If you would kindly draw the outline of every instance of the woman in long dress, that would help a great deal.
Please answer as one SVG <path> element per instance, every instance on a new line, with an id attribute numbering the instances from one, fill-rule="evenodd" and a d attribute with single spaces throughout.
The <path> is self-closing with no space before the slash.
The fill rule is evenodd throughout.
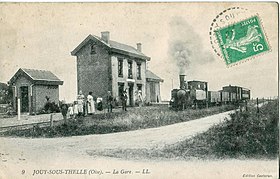
<path id="1" fill-rule="evenodd" d="M 137 97 L 138 99 L 139 107 L 142 107 L 143 106 L 143 102 L 142 91 L 140 90 L 139 89 Z"/>
<path id="2" fill-rule="evenodd" d="M 89 95 L 87 97 L 87 104 L 88 114 L 91 115 L 95 113 L 95 107 L 94 100 L 92 94 L 92 92 L 89 92 Z"/>
<path id="3" fill-rule="evenodd" d="M 136 90 L 135 93 L 135 105 L 141 107 L 142 107 L 142 103 L 143 101 L 141 93 L 141 90 Z"/>
<path id="4" fill-rule="evenodd" d="M 78 112 L 78 116 L 82 116 L 84 113 L 83 107 L 84 105 L 84 94 L 83 96 L 82 91 L 79 91 L 79 95 L 77 96 L 77 100 Z"/>

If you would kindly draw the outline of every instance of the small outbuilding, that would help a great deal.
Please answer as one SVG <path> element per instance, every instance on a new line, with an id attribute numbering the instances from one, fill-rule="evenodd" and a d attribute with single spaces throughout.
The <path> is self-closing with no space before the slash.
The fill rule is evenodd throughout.
<path id="1" fill-rule="evenodd" d="M 20 68 L 15 74 L 9 81 L 8 83 L 13 89 L 13 105 L 14 109 L 17 109 L 17 100 L 19 97 L 21 104 L 21 112 L 25 112 L 31 114 L 35 114 L 45 107 L 44 106 L 48 100 L 57 104 L 59 103 L 59 85 L 61 85 L 64 83 L 59 78 L 50 71 L 30 69 L 26 69 Z"/>
<path id="2" fill-rule="evenodd" d="M 146 102 L 150 103 L 151 102 L 157 102 L 157 103 L 161 102 L 160 87 L 160 82 L 161 82 L 165 81 L 159 77 L 155 74 L 149 70 L 146 70 Z"/>

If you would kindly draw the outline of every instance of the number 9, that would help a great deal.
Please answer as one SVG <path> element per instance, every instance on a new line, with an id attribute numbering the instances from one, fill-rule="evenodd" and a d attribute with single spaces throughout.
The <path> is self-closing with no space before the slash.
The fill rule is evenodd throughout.
<path id="1" fill-rule="evenodd" d="M 22 170 L 22 175 L 25 174 L 25 170 Z"/>

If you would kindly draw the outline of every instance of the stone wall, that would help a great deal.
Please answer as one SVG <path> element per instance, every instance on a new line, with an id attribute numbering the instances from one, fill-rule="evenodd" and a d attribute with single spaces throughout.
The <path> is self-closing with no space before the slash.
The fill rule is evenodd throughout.
<path id="1" fill-rule="evenodd" d="M 33 107 L 36 111 L 37 112 L 43 108 L 44 108 L 45 105 L 47 101 L 46 98 L 47 95 L 48 97 L 50 102 L 56 102 L 54 103 L 58 105 L 59 101 L 59 89 L 58 85 L 51 86 L 43 85 L 34 85 L 33 88 L 33 101 L 36 101 Z"/>
<path id="2" fill-rule="evenodd" d="M 86 98 L 90 91 L 93 92 L 93 97 L 102 97 L 105 99 L 107 95 L 107 92 L 112 90 L 111 81 L 111 71 L 110 67 L 109 54 L 105 46 L 100 42 L 96 41 L 92 43 L 98 44 L 95 47 L 95 53 L 92 53 L 91 48 L 91 43 L 89 43 L 82 48 L 77 54 L 77 79 L 78 93 L 81 89 Z"/>

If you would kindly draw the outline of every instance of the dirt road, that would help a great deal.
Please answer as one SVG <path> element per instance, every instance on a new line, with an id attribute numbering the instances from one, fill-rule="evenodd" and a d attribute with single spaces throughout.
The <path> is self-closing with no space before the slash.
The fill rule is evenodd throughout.
<path id="1" fill-rule="evenodd" d="M 53 169 L 59 170 L 72 169 L 93 169 L 104 172 L 101 174 L 89 175 L 89 171 L 83 174 L 47 174 L 35 175 L 35 177 L 44 178 L 94 178 L 98 177 L 107 178 L 132 178 L 174 178 L 205 178 L 205 172 L 209 178 L 228 178 L 229 173 L 217 172 L 218 168 L 225 165 L 232 166 L 232 164 L 242 166 L 242 167 L 234 170 L 230 168 L 225 169 L 233 175 L 242 178 L 241 174 L 262 172 L 271 175 L 273 179 L 277 174 L 274 168 L 277 161 L 241 161 L 237 160 L 223 161 L 187 161 L 189 162 L 170 161 L 166 162 L 162 161 L 124 161 L 110 158 L 98 157 L 100 156 L 93 157 L 88 155 L 86 151 L 120 148 L 118 149 L 133 148 L 149 148 L 157 146 L 160 147 L 166 144 L 171 144 L 190 137 L 206 130 L 211 126 L 224 120 L 230 112 L 223 113 L 191 121 L 157 128 L 117 133 L 112 134 L 96 135 L 80 136 L 48 139 L 44 138 L 31 139 L 21 138 L 0 138 L 0 178 L 11 178 L 11 173 L 14 178 L 23 177 L 30 178 L 35 170 L 40 169 L 48 170 Z M 134 174 L 113 174 L 114 169 L 121 171 L 120 169 L 131 170 Z M 143 174 L 143 169 L 148 169 L 151 173 L 147 174 Z M 246 170 L 243 166 L 249 166 Z M 140 175 L 137 171 L 141 171 Z"/>
<path id="2" fill-rule="evenodd" d="M 44 148 L 49 147 L 55 147 L 58 151 L 62 146 L 64 151 L 67 147 L 67 149 L 72 151 L 73 146 L 79 146 L 79 149 L 75 149 L 75 151 L 79 150 L 96 149 L 121 148 L 150 148 L 156 146 L 162 146 L 166 144 L 171 144 L 190 137 L 200 132 L 206 131 L 209 127 L 222 121 L 227 117 L 230 112 L 226 112 L 215 115 L 206 117 L 199 119 L 156 128 L 144 129 L 140 130 L 106 134 L 98 135 L 76 136 L 72 137 L 56 138 L 38 138 L 34 139 L 18 138 L 0 138 L 0 142 L 11 143 L 19 145 L 23 145 L 22 148 L 28 145 L 40 147 Z"/>

